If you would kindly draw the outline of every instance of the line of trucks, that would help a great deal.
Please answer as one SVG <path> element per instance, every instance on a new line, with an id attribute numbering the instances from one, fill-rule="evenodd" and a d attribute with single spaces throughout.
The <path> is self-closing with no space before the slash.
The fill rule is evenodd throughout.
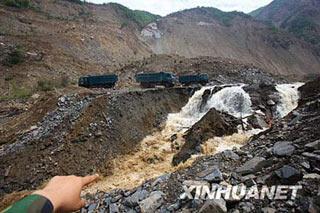
<path id="1" fill-rule="evenodd" d="M 135 75 L 135 80 L 139 83 L 142 88 L 153 88 L 157 86 L 164 86 L 168 88 L 176 85 L 179 83 L 184 86 L 188 86 L 196 84 L 206 85 L 209 81 L 209 76 L 206 74 L 182 75 L 178 77 L 172 73 L 166 72 L 158 72 L 156 73 L 139 73 Z M 109 75 L 89 76 L 80 77 L 79 80 L 78 85 L 82 87 L 91 88 L 113 88 L 119 80 L 118 76 L 114 74 Z"/>

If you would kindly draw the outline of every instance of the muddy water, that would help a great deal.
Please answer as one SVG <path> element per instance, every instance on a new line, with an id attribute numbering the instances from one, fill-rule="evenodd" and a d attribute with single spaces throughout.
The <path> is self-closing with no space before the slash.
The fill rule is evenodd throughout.
<path id="1" fill-rule="evenodd" d="M 245 132 L 240 131 L 234 135 L 223 137 L 218 137 L 212 138 L 205 142 L 201 147 L 201 154 L 194 156 L 184 163 L 175 168 L 171 164 L 173 156 L 177 151 L 176 147 L 181 146 L 184 142 L 182 136 L 184 132 L 203 117 L 207 111 L 214 107 L 219 110 L 224 111 L 236 117 L 241 117 L 245 115 L 249 115 L 253 113 L 250 97 L 238 84 L 221 90 L 210 97 L 205 106 L 201 109 L 202 96 L 204 91 L 208 89 L 212 91 L 215 87 L 204 87 L 196 92 L 189 100 L 179 113 L 169 114 L 163 130 L 146 137 L 141 143 L 138 151 L 133 154 L 122 156 L 114 160 L 114 168 L 113 175 L 103 178 L 101 181 L 87 189 L 85 193 L 88 192 L 93 193 L 97 191 L 110 191 L 117 188 L 126 189 L 131 189 L 141 184 L 145 181 L 162 175 L 166 173 L 170 173 L 182 168 L 190 166 L 197 157 L 205 155 L 212 155 L 218 152 L 221 152 L 227 149 L 238 148 L 245 144 L 252 135 L 258 133 L 263 130 L 252 130 Z M 297 104 L 299 96 L 297 89 L 302 84 L 278 85 L 277 89 L 281 97 L 281 103 L 278 107 L 279 114 L 283 116 L 293 110 Z M 170 139 L 175 133 L 177 137 L 173 145 Z"/>
<path id="2" fill-rule="evenodd" d="M 233 147 L 239 147 L 248 141 L 249 135 L 238 133 L 231 136 L 209 139 L 202 147 L 202 154 L 193 157 L 183 164 L 176 167 L 171 166 L 171 162 L 176 150 L 172 148 L 172 143 L 170 142 L 171 128 L 166 128 L 161 132 L 157 132 L 145 138 L 142 142 L 139 150 L 135 154 L 122 156 L 114 161 L 114 168 L 113 175 L 104 178 L 99 182 L 89 188 L 86 192 L 93 193 L 97 191 L 109 191 L 117 188 L 126 189 L 131 189 L 141 184 L 146 180 L 160 176 L 166 173 L 170 173 L 182 168 L 184 168 L 191 165 L 196 158 L 203 155 L 211 155 Z M 176 141 L 183 143 L 182 134 L 178 134 L 178 138 Z"/>
<path id="3" fill-rule="evenodd" d="M 184 167 L 190 166 L 197 157 L 204 155 L 211 155 L 221 151 L 235 147 L 239 147 L 247 141 L 250 135 L 246 133 L 238 133 L 231 136 L 219 138 L 212 138 L 202 145 L 202 153 L 189 159 L 187 162 L 176 167 L 171 166 L 172 159 L 177 151 L 177 147 L 183 145 L 184 141 L 182 136 L 185 131 L 202 118 L 210 108 L 214 107 L 226 109 L 231 114 L 240 115 L 241 111 L 235 111 L 239 108 L 234 104 L 238 102 L 239 96 L 244 102 L 244 106 L 241 110 L 246 114 L 251 111 L 251 103 L 249 95 L 245 93 L 241 86 L 237 86 L 225 88 L 213 95 L 211 97 L 203 111 L 200 108 L 204 91 L 208 89 L 212 90 L 215 87 L 204 87 L 195 93 L 189 100 L 187 104 L 183 107 L 179 113 L 169 114 L 163 130 L 146 137 L 140 144 L 139 150 L 133 154 L 122 156 L 114 160 L 114 168 L 113 175 L 104 178 L 99 182 L 88 189 L 87 192 L 105 191 L 109 191 L 116 188 L 129 189 L 133 188 L 141 184 L 146 180 L 157 177 L 164 174 L 173 172 Z M 173 145 L 169 138 L 176 133 L 177 138 Z"/>

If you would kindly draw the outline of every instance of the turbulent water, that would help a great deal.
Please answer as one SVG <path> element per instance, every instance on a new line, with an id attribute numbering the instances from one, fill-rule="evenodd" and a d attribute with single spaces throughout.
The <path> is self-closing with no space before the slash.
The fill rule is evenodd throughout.
<path id="1" fill-rule="evenodd" d="M 182 109 L 179 113 L 173 113 L 168 115 L 167 126 L 171 126 L 177 131 L 186 130 L 197 122 L 212 108 L 222 111 L 239 118 L 247 116 L 252 114 L 251 101 L 249 94 L 245 92 L 241 86 L 235 85 L 236 86 L 227 87 L 211 95 L 207 102 L 205 106 L 201 108 L 202 96 L 205 90 L 214 90 L 215 86 L 209 87 L 204 87 L 196 92 L 189 100 L 187 104 Z"/>
<path id="2" fill-rule="evenodd" d="M 298 102 L 299 96 L 298 88 L 302 86 L 304 84 L 302 83 L 297 83 L 293 84 L 280 84 L 276 86 L 276 88 L 279 93 L 281 99 L 281 103 L 277 106 L 277 111 L 280 118 L 284 117 L 298 106 Z"/>
<path id="3" fill-rule="evenodd" d="M 191 127 L 198 121 L 212 108 L 222 111 L 239 118 L 248 116 L 255 112 L 251 108 L 252 103 L 249 94 L 243 90 L 243 86 L 235 85 L 230 85 L 211 95 L 210 96 L 204 106 L 201 106 L 203 94 L 207 90 L 213 91 L 216 87 L 204 87 L 197 91 L 193 95 L 179 113 L 175 113 L 169 114 L 163 130 L 148 136 L 142 141 L 139 150 L 133 154 L 120 157 L 114 160 L 114 166 L 113 175 L 107 177 L 92 187 L 87 190 L 87 192 L 94 192 L 98 190 L 107 191 L 119 188 L 128 189 L 133 188 L 141 184 L 146 180 L 160 176 L 164 174 L 173 172 L 183 167 L 189 166 L 198 156 L 214 154 L 234 147 L 238 148 L 247 142 L 251 135 L 260 132 L 255 130 L 240 132 L 230 136 L 212 138 L 201 145 L 201 155 L 194 156 L 185 163 L 177 167 L 173 167 L 171 164 L 173 156 L 177 151 L 173 148 L 170 138 L 173 134 L 177 134 L 176 144 L 184 144 L 183 134 L 187 129 Z M 281 103 L 278 107 L 279 114 L 283 116 L 296 107 L 299 96 L 297 89 L 302 84 L 294 84 L 292 85 L 287 84 L 283 85 L 278 85 L 277 88 L 281 97 Z"/>

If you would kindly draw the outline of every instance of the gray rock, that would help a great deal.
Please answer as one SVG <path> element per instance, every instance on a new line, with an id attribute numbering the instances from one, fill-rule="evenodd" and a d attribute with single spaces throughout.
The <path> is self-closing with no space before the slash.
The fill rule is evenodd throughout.
<path id="1" fill-rule="evenodd" d="M 286 165 L 281 168 L 275 171 L 275 174 L 280 178 L 282 183 L 287 183 L 287 184 L 291 183 L 295 183 L 296 182 L 302 178 L 302 175 L 298 170 L 291 166 L 287 165 Z"/>
<path id="2" fill-rule="evenodd" d="M 130 207 L 134 207 L 138 205 L 138 202 L 144 199 L 148 196 L 148 192 L 147 191 L 143 189 L 144 190 L 138 190 L 130 196 L 125 199 L 124 202 L 125 205 Z"/>
<path id="3" fill-rule="evenodd" d="M 110 197 L 106 197 L 104 200 L 104 204 L 106 208 L 107 207 L 109 206 L 111 202 L 111 198 Z"/>
<path id="4" fill-rule="evenodd" d="M 305 174 L 303 177 L 303 179 L 320 179 L 320 175 L 316 173 L 312 173 L 310 174 Z"/>
<path id="5" fill-rule="evenodd" d="M 213 200 L 207 200 L 204 204 L 199 211 L 199 213 L 213 213 L 211 212 L 218 213 L 223 213 L 227 212 L 227 210 L 226 203 L 224 199 L 215 199 Z"/>
<path id="6" fill-rule="evenodd" d="M 305 162 L 301 162 L 300 164 L 303 168 L 308 169 L 312 168 L 311 167 L 309 162 L 307 161 L 303 161 Z"/>
<path id="7" fill-rule="evenodd" d="M 110 204 L 109 207 L 109 213 L 119 213 L 119 209 L 118 205 L 114 203 L 115 204 Z"/>
<path id="8" fill-rule="evenodd" d="M 88 212 L 92 212 L 96 209 L 97 205 L 96 203 L 93 203 L 89 205 L 88 208 Z"/>
<path id="9" fill-rule="evenodd" d="M 222 152 L 223 156 L 228 159 L 237 160 L 241 159 L 240 158 L 239 155 L 238 155 L 232 151 L 230 150 L 226 150 Z"/>
<path id="10" fill-rule="evenodd" d="M 262 213 L 276 213 L 276 209 L 268 207 L 263 208 L 261 209 L 262 211 Z"/>
<path id="11" fill-rule="evenodd" d="M 163 201 L 163 196 L 164 196 L 163 192 L 159 191 L 155 191 L 151 193 L 149 197 L 145 199 L 140 202 L 139 203 L 140 208 L 142 213 L 152 213 L 162 205 L 164 200 Z"/>
<path id="12" fill-rule="evenodd" d="M 306 144 L 305 147 L 310 150 L 319 150 L 320 148 L 320 140 L 316 140 L 318 141 L 315 141 L 311 143 Z"/>
<path id="13" fill-rule="evenodd" d="M 156 179 L 151 185 L 152 188 L 161 183 L 169 179 L 170 178 L 170 174 L 165 174 L 161 176 Z"/>
<path id="14" fill-rule="evenodd" d="M 272 149 L 273 154 L 277 155 L 278 156 L 287 156 L 292 155 L 295 150 L 295 148 L 292 144 L 291 142 L 283 141 L 284 142 L 279 142 L 275 143 L 275 144 Z"/>
<path id="15" fill-rule="evenodd" d="M 236 169 L 236 172 L 241 174 L 244 175 L 259 171 L 260 170 L 263 168 L 264 164 L 265 158 L 261 157 L 255 157 L 248 161 L 240 167 L 241 168 Z"/>
<path id="16" fill-rule="evenodd" d="M 204 180 L 209 182 L 212 183 L 212 182 L 217 183 L 223 180 L 223 177 L 221 172 L 218 168 L 214 168 L 208 175 L 204 177 Z"/>
<path id="17" fill-rule="evenodd" d="M 308 158 L 310 158 L 315 160 L 320 161 L 320 155 L 315 154 L 306 152 L 302 153 L 302 155 Z"/>
<path id="18" fill-rule="evenodd" d="M 255 206 L 251 203 L 249 202 L 241 202 L 239 205 L 242 210 L 241 212 L 250 213 L 254 211 L 255 210 Z"/>
<path id="19" fill-rule="evenodd" d="M 272 100 L 271 99 L 267 101 L 267 104 L 270 106 L 274 106 L 276 103 Z"/>
<path id="20" fill-rule="evenodd" d="M 172 212 L 178 210 L 181 206 L 181 204 L 179 200 L 177 202 L 173 204 L 168 207 L 168 211 Z"/>

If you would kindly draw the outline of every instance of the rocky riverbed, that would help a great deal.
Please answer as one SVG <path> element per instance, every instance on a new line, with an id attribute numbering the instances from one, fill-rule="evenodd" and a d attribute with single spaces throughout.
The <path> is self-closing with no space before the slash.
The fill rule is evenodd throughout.
<path id="1" fill-rule="evenodd" d="M 235 212 L 305 212 L 320 212 L 320 194 L 319 190 L 320 180 L 320 155 L 319 150 L 320 146 L 320 91 L 316 80 L 303 86 L 299 89 L 301 96 L 298 107 L 287 116 L 274 122 L 271 128 L 251 138 L 249 143 L 238 149 L 227 150 L 212 156 L 200 157 L 189 167 L 148 180 L 139 186 L 131 190 L 121 189 L 105 192 L 98 192 L 93 195 L 86 195 L 90 202 L 81 212 Z M 280 184 L 289 185 L 299 185 L 303 187 L 298 192 L 296 199 L 276 200 L 263 199 L 233 200 L 224 199 L 216 200 L 195 200 L 179 197 L 183 192 L 183 186 L 197 183 L 196 181 L 209 184 L 216 183 L 223 185 L 244 185 L 248 187 Z"/>

